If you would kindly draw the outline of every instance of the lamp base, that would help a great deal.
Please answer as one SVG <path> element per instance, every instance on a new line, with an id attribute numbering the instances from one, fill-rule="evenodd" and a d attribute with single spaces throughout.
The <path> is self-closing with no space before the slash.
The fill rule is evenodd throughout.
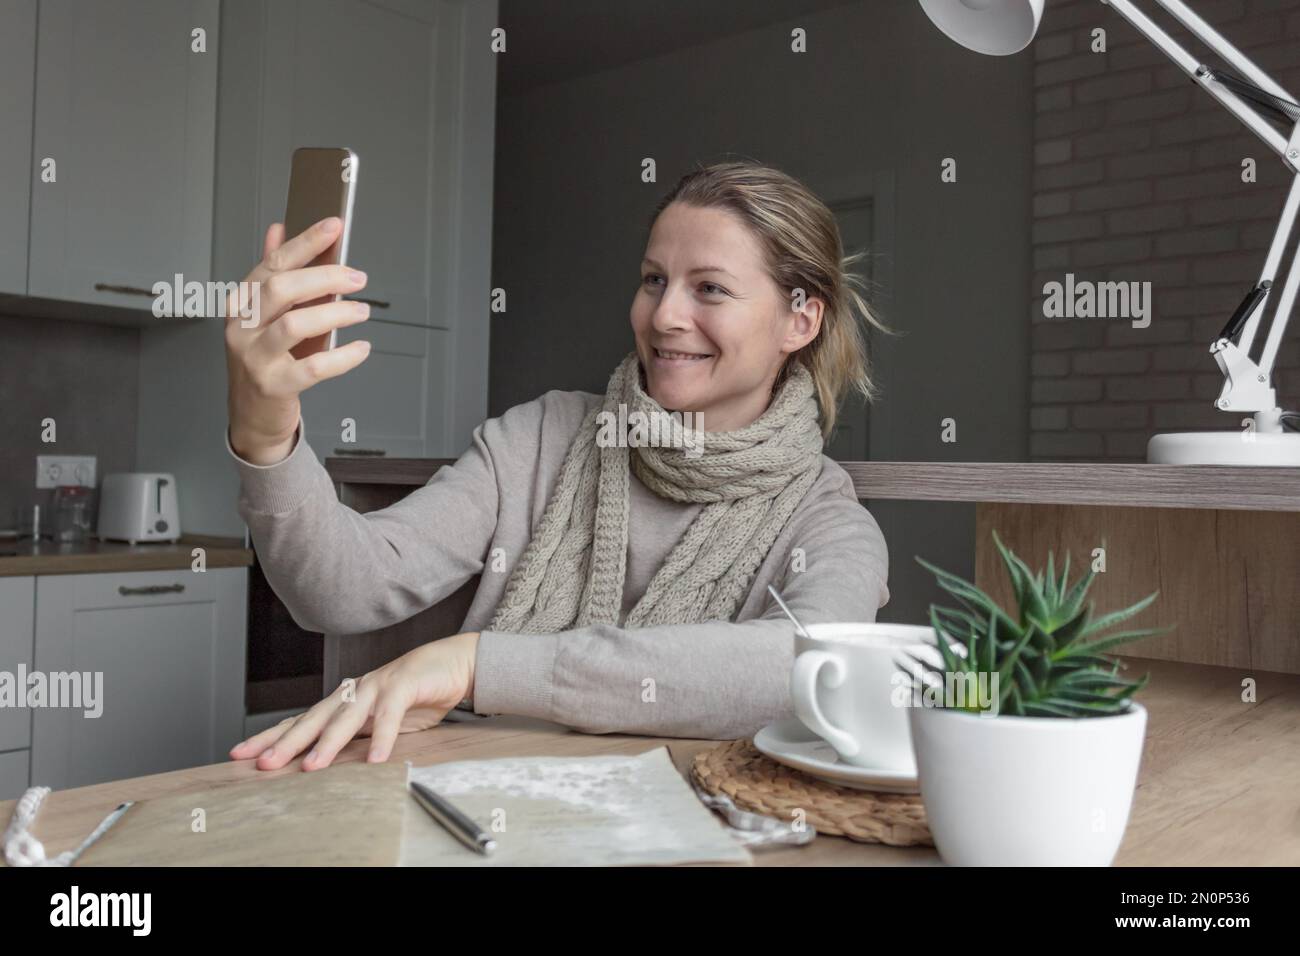
<path id="1" fill-rule="evenodd" d="M 1251 432 L 1243 430 L 1157 434 L 1148 442 L 1147 459 L 1148 463 L 1294 467 L 1300 467 L 1300 432 Z"/>

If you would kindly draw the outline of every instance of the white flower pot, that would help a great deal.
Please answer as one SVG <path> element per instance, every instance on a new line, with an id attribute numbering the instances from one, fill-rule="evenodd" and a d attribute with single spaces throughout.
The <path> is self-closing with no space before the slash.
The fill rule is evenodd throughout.
<path id="1" fill-rule="evenodd" d="M 1147 711 L 1132 701 L 1126 714 L 1092 718 L 984 717 L 950 708 L 912 707 L 909 716 L 923 802 L 936 847 L 946 864 L 968 866 L 1110 865 L 1119 846 L 1127 823 L 1143 747 Z"/>

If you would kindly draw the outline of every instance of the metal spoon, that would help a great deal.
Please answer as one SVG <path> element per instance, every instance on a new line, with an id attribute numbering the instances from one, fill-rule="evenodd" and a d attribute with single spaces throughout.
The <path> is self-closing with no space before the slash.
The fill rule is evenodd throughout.
<path id="1" fill-rule="evenodd" d="M 773 817 L 741 809 L 725 794 L 710 794 L 692 779 L 691 784 L 699 799 L 707 806 L 721 813 L 726 819 L 731 835 L 752 850 L 776 845 L 803 845 L 815 839 L 817 832 L 810 823 L 800 830 L 795 830 L 792 823 Z"/>
<path id="2" fill-rule="evenodd" d="M 766 588 L 786 615 L 794 624 L 798 633 L 803 637 L 811 640 L 811 636 L 807 630 L 800 622 L 787 605 L 774 587 L 769 584 Z"/>

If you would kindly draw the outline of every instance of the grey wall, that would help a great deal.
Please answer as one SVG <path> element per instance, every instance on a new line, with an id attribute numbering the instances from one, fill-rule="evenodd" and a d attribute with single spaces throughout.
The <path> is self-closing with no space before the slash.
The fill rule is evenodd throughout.
<path id="1" fill-rule="evenodd" d="M 912 0 L 853 4 L 499 100 L 493 285 L 507 290 L 508 312 L 493 318 L 489 412 L 495 415 L 552 387 L 602 391 L 611 368 L 632 346 L 627 313 L 637 283 L 649 212 L 661 194 L 694 163 L 739 153 L 782 168 L 831 200 L 882 173 L 894 174 L 894 248 L 873 250 L 892 264 L 893 284 L 876 302 L 879 314 L 902 335 L 880 341 L 875 360 L 884 395 L 871 414 L 870 457 L 879 460 L 1022 460 L 1026 457 L 1029 301 L 1029 194 L 1032 165 L 1032 53 L 1005 59 L 970 54 L 942 36 Z M 973 509 L 960 505 L 909 505 L 871 503 L 891 545 L 893 602 L 884 617 L 915 620 L 936 592 L 911 559 L 918 553 L 962 573 L 972 573 Z M 958 160 L 958 183 L 940 183 L 940 163 L 946 156 Z M 658 183 L 640 183 L 641 158 L 657 159 Z M 809 53 L 790 52 L 790 29 L 807 30 Z M 940 442 L 940 419 L 957 419 L 957 443 Z M 600 43 L 600 36 L 568 37 L 569 42 Z"/>
<path id="2" fill-rule="evenodd" d="M 0 412 L 4 441 L 0 443 L 0 528 L 13 527 L 15 507 L 49 503 L 50 491 L 35 489 L 35 456 L 42 454 L 97 455 L 97 482 L 107 472 L 135 469 L 138 384 L 138 329 L 73 321 L 0 316 Z M 48 444 L 41 442 L 41 421 L 46 418 L 55 419 L 57 442 Z"/>

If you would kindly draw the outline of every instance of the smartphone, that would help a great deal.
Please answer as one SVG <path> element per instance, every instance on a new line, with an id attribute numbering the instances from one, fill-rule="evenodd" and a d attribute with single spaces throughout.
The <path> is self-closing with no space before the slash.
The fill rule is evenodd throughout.
<path id="1" fill-rule="evenodd" d="M 342 230 L 338 240 L 313 261 L 309 265 L 335 264 L 346 265 L 359 160 L 355 152 L 348 148 L 302 147 L 293 152 L 284 223 L 286 241 L 323 219 L 337 215 L 342 221 Z M 291 350 L 296 359 L 336 347 L 336 330 L 327 334 L 304 340 Z M 300 304 L 300 307 L 334 301 L 342 297 L 336 294 Z"/>

